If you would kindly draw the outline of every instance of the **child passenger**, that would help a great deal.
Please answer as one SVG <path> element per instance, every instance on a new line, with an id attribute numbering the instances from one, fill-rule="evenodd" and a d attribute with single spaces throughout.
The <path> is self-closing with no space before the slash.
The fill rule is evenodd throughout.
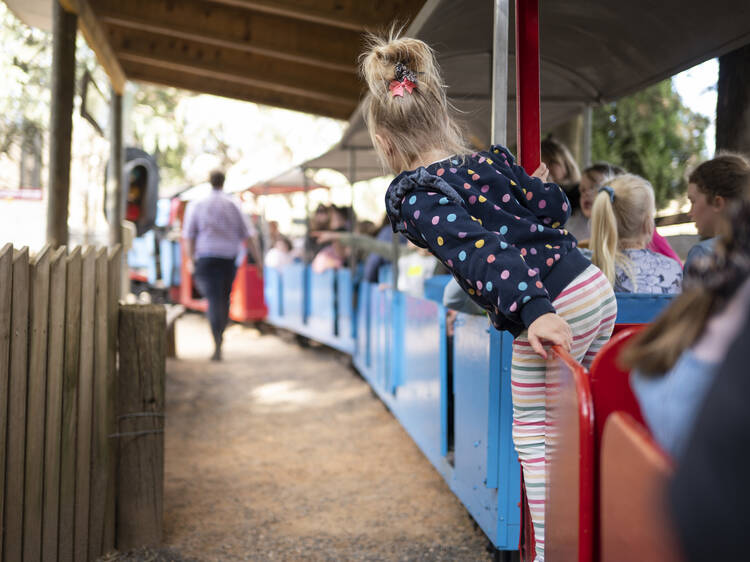
<path id="1" fill-rule="evenodd" d="M 728 220 L 721 224 L 714 253 L 688 266 L 684 291 L 657 320 L 639 335 L 623 354 L 623 364 L 635 370 L 631 376 L 631 384 L 640 404 L 644 417 L 657 441 L 663 449 L 679 460 L 701 403 L 730 345 L 744 324 L 746 311 L 750 305 L 750 201 L 743 200 L 731 204 L 725 211 Z"/>
<path id="2" fill-rule="evenodd" d="M 647 248 L 654 232 L 655 202 L 653 188 L 647 180 L 632 174 L 623 174 L 611 179 L 606 186 L 600 187 L 592 208 L 592 232 L 589 246 L 592 253 L 592 262 L 597 265 L 613 285 L 615 292 L 665 294 L 680 293 L 682 281 L 682 267 L 677 261 Z"/>
<path id="3" fill-rule="evenodd" d="M 696 259 L 713 254 L 719 223 L 723 220 L 729 205 L 743 198 L 750 180 L 750 162 L 742 155 L 728 152 L 719 154 L 714 158 L 699 165 L 688 177 L 688 197 L 691 203 L 689 214 L 694 221 L 701 241 L 690 250 L 686 260 L 685 267 Z"/>
<path id="4" fill-rule="evenodd" d="M 420 40 L 392 37 L 388 39 L 373 39 L 360 64 L 369 89 L 364 115 L 379 157 L 397 175 L 386 193 L 386 206 L 394 231 L 401 232 L 416 245 L 428 249 L 447 266 L 463 289 L 483 308 L 496 328 L 509 331 L 515 336 L 511 373 L 514 416 L 513 437 L 523 468 L 536 539 L 538 561 L 544 559 L 545 443 L 545 344 L 560 344 L 586 366 L 612 333 L 617 306 L 610 282 L 578 250 L 576 241 L 563 227 L 570 214 L 569 200 L 559 186 L 528 175 L 505 147 L 494 145 L 488 151 L 472 152 L 451 116 L 443 82 L 432 49 Z M 534 174 L 545 178 L 547 166 L 541 166 Z"/>

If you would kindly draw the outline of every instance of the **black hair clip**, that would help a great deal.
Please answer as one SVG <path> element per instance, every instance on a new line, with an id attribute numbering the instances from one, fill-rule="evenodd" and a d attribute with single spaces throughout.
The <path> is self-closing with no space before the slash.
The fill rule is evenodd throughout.
<path id="1" fill-rule="evenodd" d="M 603 186 L 599 188 L 597 193 L 604 192 L 608 193 L 611 201 L 613 204 L 615 200 L 615 193 L 613 188 L 609 186 Z"/>
<path id="2" fill-rule="evenodd" d="M 398 62 L 395 66 L 395 81 L 401 82 L 405 79 L 409 80 L 412 84 L 417 85 L 417 78 L 416 73 L 411 70 L 402 62 Z"/>

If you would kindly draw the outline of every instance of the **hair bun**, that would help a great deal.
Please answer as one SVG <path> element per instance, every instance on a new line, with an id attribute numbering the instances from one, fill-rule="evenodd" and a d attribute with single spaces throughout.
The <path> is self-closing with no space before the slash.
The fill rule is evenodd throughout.
<path id="1" fill-rule="evenodd" d="M 390 36 L 386 38 L 371 35 L 367 38 L 368 46 L 361 58 L 361 72 L 371 93 L 376 96 L 388 95 L 388 86 L 392 80 L 397 80 L 397 66 L 401 64 L 400 73 L 413 76 L 416 83 L 442 87 L 442 83 L 433 50 L 421 40 L 403 37 L 399 39 L 393 31 Z"/>

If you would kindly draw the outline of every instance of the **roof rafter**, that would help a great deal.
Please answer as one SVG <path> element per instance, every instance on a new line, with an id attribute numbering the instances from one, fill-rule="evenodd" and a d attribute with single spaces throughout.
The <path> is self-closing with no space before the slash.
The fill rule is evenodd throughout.
<path id="1" fill-rule="evenodd" d="M 98 60 L 109 77 L 113 88 L 117 94 L 123 94 L 126 78 L 122 68 L 114 53 L 113 49 L 107 40 L 106 34 L 101 24 L 95 15 L 88 0 L 60 0 L 60 4 L 65 10 L 78 15 L 78 25 L 83 33 L 88 44 L 96 54 Z"/>
<path id="2" fill-rule="evenodd" d="M 255 87 L 216 77 L 207 80 L 205 76 L 194 75 L 155 65 L 123 61 L 123 67 L 129 78 L 133 80 L 237 99 L 297 111 L 315 114 L 343 120 L 347 119 L 357 105 L 354 101 L 347 103 L 336 103 Z"/>
<path id="3" fill-rule="evenodd" d="M 221 47 L 227 47 L 317 66 L 328 69 L 355 72 L 361 39 L 357 32 L 255 11 L 198 0 L 181 0 L 177 2 L 169 0 L 90 0 L 97 17 L 106 24 L 148 31 L 182 39 L 190 39 Z"/>
<path id="4" fill-rule="evenodd" d="M 384 22 L 388 24 L 394 20 L 404 24 L 413 19 L 421 6 L 412 1 L 406 0 L 381 0 L 377 2 L 354 0 L 319 0 L 313 3 L 305 0 L 213 0 L 217 3 L 313 22 L 361 32 L 366 31 L 374 31 L 373 22 Z"/>
<path id="5" fill-rule="evenodd" d="M 208 45 L 195 41 L 166 37 L 143 31 L 110 27 L 109 36 L 121 61 L 143 63 L 189 74 L 213 78 L 268 90 L 335 103 L 354 104 L 360 95 L 360 84 L 354 74 L 338 71 L 323 71 L 319 68 L 288 61 L 283 61 L 262 55 Z"/>

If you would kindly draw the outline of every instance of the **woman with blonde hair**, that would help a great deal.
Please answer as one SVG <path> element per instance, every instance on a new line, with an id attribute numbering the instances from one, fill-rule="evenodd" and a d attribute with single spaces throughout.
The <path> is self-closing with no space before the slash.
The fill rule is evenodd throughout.
<path id="1" fill-rule="evenodd" d="M 592 262 L 601 270 L 613 286 L 615 292 L 668 294 L 680 292 L 682 280 L 682 268 L 677 261 L 647 248 L 654 232 L 655 199 L 652 185 L 642 177 L 632 174 L 623 174 L 611 179 L 606 186 L 600 187 L 592 208 L 590 249 Z"/>
<path id="2" fill-rule="evenodd" d="M 563 190 L 555 183 L 545 183 L 548 169 L 542 164 L 531 177 L 516 162 L 507 148 L 497 145 L 478 153 L 468 148 L 454 120 L 433 50 L 421 40 L 393 37 L 373 38 L 360 63 L 369 91 L 364 111 L 371 138 L 383 162 L 397 175 L 386 193 L 386 208 L 394 231 L 403 233 L 415 245 L 426 248 L 448 268 L 461 287 L 485 311 L 496 328 L 509 331 L 514 335 L 511 382 L 514 411 L 513 438 L 522 464 L 536 540 L 538 561 L 544 560 L 545 432 L 546 344 L 558 344 L 569 350 L 575 359 L 587 365 L 612 333 L 617 306 L 611 286 L 601 272 L 580 253 L 575 238 L 563 228 L 570 215 L 570 204 Z"/>

